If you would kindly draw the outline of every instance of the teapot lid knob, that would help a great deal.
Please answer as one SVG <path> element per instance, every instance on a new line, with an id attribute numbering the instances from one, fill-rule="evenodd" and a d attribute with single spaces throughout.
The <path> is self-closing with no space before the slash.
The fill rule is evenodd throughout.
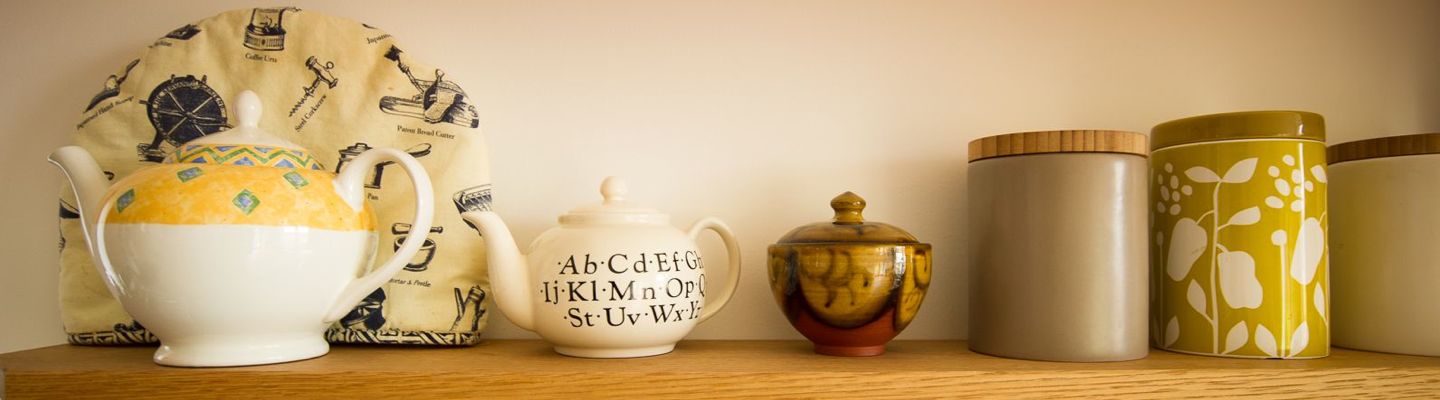
<path id="1" fill-rule="evenodd" d="M 617 204 L 625 201 L 625 197 L 628 193 L 628 187 L 625 180 L 622 178 L 611 176 L 605 178 L 602 183 L 600 191 L 604 200 L 604 204 Z"/>
<path id="2" fill-rule="evenodd" d="M 633 204 L 627 199 L 628 191 L 628 186 L 625 179 L 612 176 L 604 179 L 600 186 L 600 193 L 604 199 L 601 203 L 578 207 L 560 216 L 559 221 L 562 225 L 584 223 L 601 223 L 626 225 L 641 224 L 668 224 L 669 216 L 652 209 L 646 208 Z"/>
<path id="3" fill-rule="evenodd" d="M 239 121 L 240 127 L 251 128 L 257 128 L 263 111 L 261 101 L 258 95 L 254 91 L 246 90 L 239 94 L 237 101 L 237 116 Z"/>

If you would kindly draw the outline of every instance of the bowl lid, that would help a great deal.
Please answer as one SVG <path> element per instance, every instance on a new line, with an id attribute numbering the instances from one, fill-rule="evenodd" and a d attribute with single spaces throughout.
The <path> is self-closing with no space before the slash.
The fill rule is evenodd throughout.
<path id="1" fill-rule="evenodd" d="M 1151 133 L 1151 149 L 1155 150 L 1183 144 L 1225 140 L 1261 138 L 1277 138 L 1325 141 L 1325 124 L 1322 116 L 1316 113 L 1301 111 L 1248 111 L 1197 116 L 1175 120 L 1163 123 L 1154 127 Z"/>
<path id="2" fill-rule="evenodd" d="M 987 137 L 969 142 L 969 161 L 974 162 L 982 159 L 1029 154 L 1056 153 L 1115 153 L 1148 156 L 1147 140 L 1144 134 L 1132 132 L 1105 130 L 1055 130 L 1012 133 Z"/>
<path id="3" fill-rule="evenodd" d="M 1332 165 L 1344 162 L 1376 158 L 1431 154 L 1440 154 L 1440 133 L 1418 134 L 1375 138 L 1343 143 L 1327 147 L 1327 162 Z"/>
<path id="4" fill-rule="evenodd" d="M 577 207 L 559 217 L 559 224 L 609 223 L 630 224 L 669 224 L 669 216 L 656 210 L 640 206 L 628 200 L 628 186 L 623 178 L 611 176 L 604 179 L 601 184 L 600 192 L 603 199 L 601 203 Z"/>
<path id="5" fill-rule="evenodd" d="M 776 244 L 850 243 L 920 243 L 915 237 L 901 228 L 880 222 L 864 221 L 862 211 L 866 204 L 865 200 L 852 192 L 848 191 L 833 198 L 830 204 L 834 212 L 833 221 L 812 223 L 795 228 L 781 238 Z"/>

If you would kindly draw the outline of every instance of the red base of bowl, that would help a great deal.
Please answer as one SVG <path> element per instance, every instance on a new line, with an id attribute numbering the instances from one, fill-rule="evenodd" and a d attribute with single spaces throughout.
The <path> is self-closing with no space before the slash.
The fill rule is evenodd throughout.
<path id="1" fill-rule="evenodd" d="M 882 344 L 873 346 L 839 346 L 823 345 L 816 343 L 813 350 L 818 354 L 833 356 L 854 357 L 867 357 L 883 355 L 886 350 L 886 346 Z"/>
<path id="2" fill-rule="evenodd" d="M 792 298 L 788 301 L 787 316 L 793 326 L 803 335 L 814 343 L 815 353 L 833 356 L 860 357 L 877 356 L 885 353 L 885 345 L 899 333 L 894 329 L 895 317 L 894 307 L 889 307 L 874 320 L 863 325 L 851 328 L 840 328 L 831 326 L 816 318 L 805 308 L 804 299 Z"/>

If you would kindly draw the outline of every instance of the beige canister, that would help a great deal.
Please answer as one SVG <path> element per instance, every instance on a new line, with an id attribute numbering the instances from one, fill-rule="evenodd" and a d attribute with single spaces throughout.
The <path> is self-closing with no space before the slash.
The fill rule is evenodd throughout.
<path id="1" fill-rule="evenodd" d="M 1440 133 L 1378 138 L 1340 144 L 1329 148 L 1330 200 L 1333 342 L 1337 346 L 1374 351 L 1434 356 L 1440 356 L 1440 286 Z"/>
<path id="2" fill-rule="evenodd" d="M 1143 134 L 1117 131 L 1073 130 L 1016 133 L 983 138 L 970 143 L 968 176 L 970 291 L 969 346 L 974 351 L 1005 357 L 1060 361 L 1116 361 L 1143 358 L 1148 352 L 1147 310 L 1148 280 L 1147 249 L 1147 140 Z"/>

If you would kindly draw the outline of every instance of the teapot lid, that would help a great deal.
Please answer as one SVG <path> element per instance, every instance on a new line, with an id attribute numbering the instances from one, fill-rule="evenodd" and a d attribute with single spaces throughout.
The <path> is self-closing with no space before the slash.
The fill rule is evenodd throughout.
<path id="1" fill-rule="evenodd" d="M 884 223 L 864 220 L 862 212 L 866 204 L 864 199 L 852 192 L 847 191 L 833 198 L 830 204 L 835 213 L 832 221 L 812 223 L 793 229 L 782 237 L 776 244 L 855 243 L 885 244 L 892 243 L 919 243 L 917 238 L 899 227 Z"/>
<path id="2" fill-rule="evenodd" d="M 608 223 L 629 224 L 669 224 L 669 216 L 656 210 L 643 207 L 631 202 L 627 199 L 628 189 L 625 179 L 613 176 L 605 178 L 601 184 L 600 192 L 604 200 L 600 203 L 578 207 L 559 217 L 560 224 Z"/>
<path id="3" fill-rule="evenodd" d="M 192 163 L 249 166 L 264 166 L 321 170 L 322 166 L 311 154 L 299 145 L 269 133 L 257 126 L 264 110 L 259 95 L 246 89 L 236 98 L 238 126 L 228 130 L 200 137 L 183 144 L 172 154 L 164 159 L 161 163 Z"/>

